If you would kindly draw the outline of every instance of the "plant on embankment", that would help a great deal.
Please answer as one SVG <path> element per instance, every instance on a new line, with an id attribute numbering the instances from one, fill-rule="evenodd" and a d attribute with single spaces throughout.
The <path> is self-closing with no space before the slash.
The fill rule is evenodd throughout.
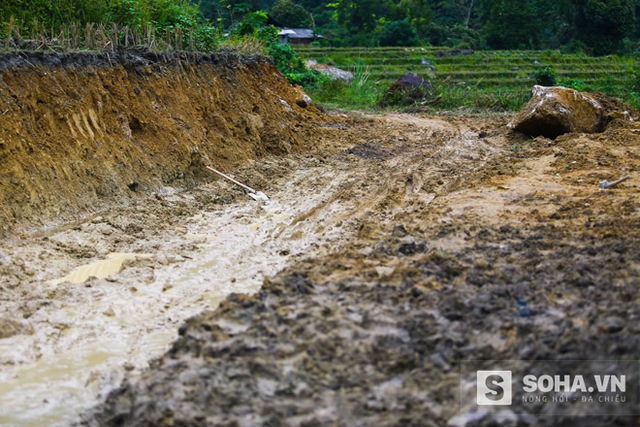
<path id="1" fill-rule="evenodd" d="M 268 18 L 266 12 L 256 12 L 246 16 L 242 21 L 232 28 L 229 36 L 233 43 L 241 42 L 250 45 L 257 43 L 263 49 L 265 54 L 271 58 L 275 67 L 279 69 L 288 79 L 291 83 L 309 87 L 317 85 L 327 80 L 325 76 L 314 70 L 310 70 L 306 65 L 304 61 L 288 43 L 281 43 L 279 39 L 278 30 L 272 25 L 267 25 Z"/>
<path id="2" fill-rule="evenodd" d="M 0 50 L 48 50 L 65 51 L 86 50 L 99 51 L 133 47 L 142 47 L 154 51 L 182 51 L 207 53 L 224 49 L 231 49 L 243 55 L 268 55 L 276 67 L 293 83 L 309 87 L 323 81 L 324 76 L 307 68 L 304 62 L 289 45 L 279 43 L 278 31 L 272 26 L 266 26 L 268 16 L 263 11 L 247 15 L 225 35 L 223 29 L 202 18 L 197 5 L 185 0 L 110 0 L 98 3 L 86 0 L 75 0 L 75 8 L 71 6 L 71 0 L 49 1 L 37 0 L 24 6 L 20 0 L 5 0 L 0 5 Z"/>
<path id="3" fill-rule="evenodd" d="M 376 109 L 378 101 L 383 94 L 383 88 L 378 80 L 372 78 L 370 67 L 361 64 L 357 64 L 350 69 L 353 71 L 353 78 L 349 82 L 345 82 L 339 79 L 335 80 L 328 79 L 321 83 L 307 89 L 307 91 L 314 101 L 330 108 L 353 110 L 369 110 Z"/>
<path id="4" fill-rule="evenodd" d="M 155 51 L 178 50 L 208 52 L 218 49 L 222 38 L 222 31 L 201 17 L 197 6 L 183 0 L 109 0 L 105 2 L 98 2 L 86 0 L 62 0 L 54 1 L 36 0 L 28 3 L 18 0 L 4 0 L 0 5 L 0 50 L 114 50 L 120 47 L 142 46 Z"/>

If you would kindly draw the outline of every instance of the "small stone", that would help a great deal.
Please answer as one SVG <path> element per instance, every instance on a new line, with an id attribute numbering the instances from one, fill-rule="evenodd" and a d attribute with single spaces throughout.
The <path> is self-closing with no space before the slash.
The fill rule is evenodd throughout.
<path id="1" fill-rule="evenodd" d="M 407 236 L 408 233 L 404 225 L 400 224 L 398 225 L 396 225 L 393 230 L 393 236 L 401 238 Z"/>
<path id="2" fill-rule="evenodd" d="M 0 317 L 0 339 L 8 338 L 13 336 L 20 335 L 30 335 L 34 333 L 34 331 L 31 325 L 15 320 L 8 318 Z"/>
<path id="3" fill-rule="evenodd" d="M 312 102 L 311 98 L 307 95 L 305 94 L 300 98 L 296 99 L 296 104 L 301 107 L 303 108 L 307 108 Z"/>
<path id="4" fill-rule="evenodd" d="M 625 321 L 618 317 L 615 316 L 606 318 L 599 322 L 599 331 L 610 334 L 620 332 L 625 326 Z"/>

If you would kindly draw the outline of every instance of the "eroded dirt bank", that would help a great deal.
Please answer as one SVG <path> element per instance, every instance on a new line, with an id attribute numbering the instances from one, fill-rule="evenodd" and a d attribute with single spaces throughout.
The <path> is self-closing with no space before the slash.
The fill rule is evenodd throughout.
<path id="1" fill-rule="evenodd" d="M 543 138 L 529 140 L 504 132 L 505 120 L 389 116 L 364 118 L 341 126 L 363 132 L 338 154 L 315 159 L 322 171 L 342 183 L 339 192 L 328 192 L 324 202 L 293 222 L 312 225 L 320 231 L 338 229 L 344 236 L 339 245 L 297 260 L 265 283 L 257 295 L 232 294 L 217 310 L 194 317 L 180 328 L 180 339 L 142 375 L 129 378 L 84 424 L 94 426 L 200 425 L 322 425 L 511 426 L 582 425 L 589 426 L 638 425 L 637 390 L 628 396 L 632 404 L 625 407 L 586 405 L 565 408 L 559 416 L 536 416 L 545 409 L 518 405 L 499 411 L 476 411 L 473 398 L 461 399 L 460 384 L 473 379 L 460 377 L 460 366 L 468 359 L 530 361 L 541 360 L 637 360 L 640 347 L 640 218 L 637 171 L 640 166 L 640 124 L 614 121 L 603 135 L 568 134 L 553 141 Z M 603 180 L 612 180 L 625 173 L 633 176 L 626 184 L 604 191 L 597 186 Z M 326 190 L 308 178 L 298 183 L 312 193 Z M 638 383 L 637 372 L 628 383 Z"/>
<path id="2" fill-rule="evenodd" d="M 165 185 L 191 187 L 207 178 L 202 167 L 202 157 L 208 158 L 213 166 L 226 169 L 267 154 L 281 154 L 309 148 L 313 126 L 323 121 L 314 106 L 300 107 L 301 92 L 295 89 L 264 59 L 239 57 L 229 53 L 201 56 L 174 54 L 159 55 L 141 51 L 123 51 L 116 53 L 87 53 L 69 54 L 45 53 L 0 55 L 0 236 L 31 226 L 58 224 L 100 210 L 116 202 L 128 202 Z"/>

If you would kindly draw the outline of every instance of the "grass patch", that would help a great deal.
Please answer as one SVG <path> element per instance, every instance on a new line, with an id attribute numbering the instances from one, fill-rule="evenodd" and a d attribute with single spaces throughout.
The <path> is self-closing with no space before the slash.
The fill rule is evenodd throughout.
<path id="1" fill-rule="evenodd" d="M 531 95 L 529 91 L 525 90 L 514 91 L 509 89 L 499 88 L 457 87 L 442 86 L 438 89 L 439 97 L 439 101 L 432 107 L 437 110 L 463 110 L 475 112 L 487 111 L 496 112 L 507 112 L 520 110 L 526 102 L 530 99 Z"/>
<path id="2" fill-rule="evenodd" d="M 348 83 L 338 80 L 332 80 L 322 84 L 307 89 L 307 91 L 314 101 L 329 108 L 335 109 L 358 110 L 374 110 L 386 86 L 381 85 L 379 81 L 372 79 L 370 67 L 360 64 L 351 69 L 354 76 L 353 80 Z"/>

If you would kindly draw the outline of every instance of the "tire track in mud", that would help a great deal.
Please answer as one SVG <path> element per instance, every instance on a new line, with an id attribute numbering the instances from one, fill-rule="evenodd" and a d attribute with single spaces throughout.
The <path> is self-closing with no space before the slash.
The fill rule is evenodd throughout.
<path id="1" fill-rule="evenodd" d="M 170 351 L 139 376 L 131 377 L 81 424 L 92 426 L 193 425 L 368 426 L 372 425 L 473 426 L 638 425 L 637 407 L 587 404 L 568 407 L 556 414 L 520 403 L 499 411 L 475 409 L 474 377 L 460 372 L 467 359 L 516 361 L 517 371 L 528 372 L 551 368 L 535 361 L 587 361 L 578 367 L 592 373 L 591 360 L 636 361 L 640 344 L 640 235 L 638 227 L 637 182 L 610 192 L 596 189 L 599 181 L 621 171 L 635 174 L 638 168 L 637 124 L 617 125 L 602 135 L 568 135 L 555 141 L 540 139 L 529 141 L 522 153 L 506 150 L 514 143 L 524 143 L 516 136 L 489 132 L 472 124 L 428 142 L 417 132 L 401 141 L 412 129 L 396 123 L 405 132 L 394 135 L 392 144 L 383 138 L 355 141 L 349 150 L 365 161 L 348 163 L 363 169 L 341 177 L 346 182 L 339 197 L 307 218 L 318 218 L 323 212 L 346 213 L 349 233 L 334 250 L 296 259 L 252 296 L 231 294 L 217 310 L 188 320 Z M 629 384 L 638 384 L 637 372 L 630 375 Z M 638 400 L 636 388 L 628 396 L 632 403 Z M 380 128 L 395 120 L 379 118 Z M 577 149 L 583 161 L 572 160 Z M 331 211 L 337 204 L 345 210 Z"/>
<path id="2" fill-rule="evenodd" d="M 386 222 L 389 211 L 407 196 L 407 183 L 434 150 L 459 133 L 443 120 L 396 116 L 384 119 L 356 116 L 328 154 L 269 158 L 237 173 L 261 176 L 272 202 L 262 205 L 244 198 L 237 190 L 220 180 L 189 193 L 166 188 L 153 198 L 125 208 L 108 211 L 79 222 L 23 240 L 5 243 L 0 250 L 3 288 L 8 298 L 0 300 L 0 325 L 4 331 L 13 330 L 0 341 L 0 424 L 27 426 L 66 424 L 119 384 L 126 375 L 133 375 L 145 369 L 151 359 L 161 356 L 177 336 L 177 328 L 186 318 L 214 308 L 230 293 L 257 293 L 263 281 L 297 260 L 319 257 L 335 252 L 354 235 L 373 237 L 377 231 L 369 226 L 372 215 Z M 141 257 L 114 256 L 125 264 L 116 274 L 84 280 L 56 282 L 78 268 L 106 259 L 113 253 L 145 255 Z M 411 198 L 430 200 L 433 196 L 418 184 L 409 191 Z M 224 205 L 226 194 L 235 194 L 235 201 Z"/>

